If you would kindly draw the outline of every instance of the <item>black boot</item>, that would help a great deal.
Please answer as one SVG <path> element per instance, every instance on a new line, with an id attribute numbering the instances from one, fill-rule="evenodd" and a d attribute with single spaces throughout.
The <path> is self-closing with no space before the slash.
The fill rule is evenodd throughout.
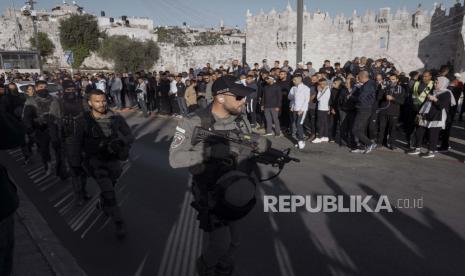
<path id="1" fill-rule="evenodd" d="M 198 276 L 215 276 L 215 266 L 207 266 L 207 265 L 203 259 L 203 258 L 201 255 L 196 261 L 196 271 Z"/>
<path id="2" fill-rule="evenodd" d="M 115 224 L 116 235 L 118 239 L 124 239 L 126 237 L 127 233 L 126 227 L 124 222 L 122 221 L 116 221 Z"/>
<path id="3" fill-rule="evenodd" d="M 230 258 L 222 258 L 215 267 L 215 276 L 230 276 L 233 274 L 234 268 L 233 260 Z"/>

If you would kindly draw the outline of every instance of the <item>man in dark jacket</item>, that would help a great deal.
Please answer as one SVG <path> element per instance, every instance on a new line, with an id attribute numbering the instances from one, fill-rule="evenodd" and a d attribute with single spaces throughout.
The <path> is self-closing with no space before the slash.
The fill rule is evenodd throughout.
<path id="1" fill-rule="evenodd" d="M 64 178 L 64 168 L 62 160 L 62 151 L 60 137 L 60 133 L 62 113 L 61 106 L 57 98 L 50 95 L 45 81 L 36 81 L 36 94 L 33 98 L 33 100 L 26 104 L 24 110 L 24 123 L 28 126 L 32 126 L 34 130 L 36 143 L 37 143 L 44 167 L 44 171 L 48 176 L 52 173 L 50 149 L 50 144 L 54 150 L 56 162 L 56 175 Z"/>
<path id="2" fill-rule="evenodd" d="M 347 90 L 343 85 L 343 80 L 337 76 L 333 81 L 331 92 L 331 97 L 329 103 L 330 107 L 331 123 L 330 121 L 331 129 L 330 134 L 331 138 L 338 142 L 339 145 L 342 145 L 342 141 L 348 141 L 348 136 L 347 129 L 344 124 L 347 114 L 343 109 L 346 101 L 349 94 Z"/>
<path id="3" fill-rule="evenodd" d="M 254 129 L 258 128 L 257 127 L 257 116 L 258 110 L 256 110 L 258 106 L 257 104 L 258 98 L 258 91 L 257 93 L 258 88 L 257 83 L 254 78 L 253 74 L 248 74 L 245 81 L 245 86 L 246 86 L 254 90 L 247 98 L 246 101 L 246 110 L 248 115 L 249 115 L 251 126 Z"/>
<path id="4" fill-rule="evenodd" d="M 78 92 L 73 82 L 69 80 L 64 80 L 62 84 L 63 88 L 63 92 L 60 102 L 63 114 L 62 113 L 61 128 L 61 140 L 64 150 L 64 156 L 70 168 L 71 180 L 75 198 L 75 204 L 79 206 L 83 205 L 85 200 L 91 199 L 87 193 L 86 188 L 87 176 L 82 168 L 76 169 L 71 166 L 69 162 L 71 157 L 71 149 L 73 138 L 77 131 L 77 119 L 81 113 L 85 111 L 82 96 Z"/>
<path id="5" fill-rule="evenodd" d="M 388 139 L 387 142 L 387 147 L 394 151 L 394 143 L 395 139 L 394 135 L 396 126 L 400 115 L 400 106 L 404 103 L 405 99 L 405 92 L 403 87 L 399 83 L 399 79 L 397 75 L 393 75 L 389 76 L 390 82 L 388 86 L 384 89 L 379 92 L 378 99 L 381 101 L 379 111 L 379 122 L 378 144 L 382 145 L 385 138 L 386 128 L 387 128 Z"/>
<path id="6" fill-rule="evenodd" d="M 77 123 L 76 132 L 70 144 L 69 162 L 72 169 L 79 172 L 84 167 L 89 175 L 94 178 L 101 190 L 100 199 L 98 206 L 103 210 L 104 214 L 111 218 L 115 224 L 117 238 L 123 238 L 126 234 L 125 226 L 119 206 L 117 201 L 115 187 L 122 172 L 121 161 L 127 160 L 129 156 L 129 149 L 134 140 L 134 137 L 130 128 L 122 116 L 113 112 L 107 108 L 105 93 L 100 90 L 92 90 L 89 95 L 88 103 L 92 111 L 82 113 L 77 119 Z"/>
<path id="7" fill-rule="evenodd" d="M 309 138 L 310 141 L 314 139 L 316 136 L 317 129 L 316 128 L 316 107 L 317 109 L 316 97 L 318 92 L 317 89 L 318 83 L 318 79 L 317 75 L 313 75 L 305 81 L 307 79 L 304 79 L 304 83 L 306 85 L 310 88 L 310 98 L 309 103 L 308 110 L 304 123 L 304 127 L 307 132 L 310 133 Z M 305 83 L 306 81 L 308 84 Z"/>
<path id="8" fill-rule="evenodd" d="M 183 117 L 187 116 L 188 112 L 187 104 L 186 102 L 185 95 L 186 87 L 182 80 L 182 75 L 180 74 L 178 74 L 175 79 L 176 81 L 177 92 L 176 95 L 176 99 L 180 112 Z"/>
<path id="9" fill-rule="evenodd" d="M 18 208 L 19 202 L 14 182 L 10 178 L 6 169 L 1 163 L 0 166 L 0 275 L 10 275 L 12 271 L 13 261 L 14 237 L 14 211 Z M 22 128 L 19 120 L 0 105 L 0 129 L 2 130 L 2 134 L 0 137 L 0 151 L 17 147 L 23 144 L 25 135 L 24 129 Z"/>
<path id="10" fill-rule="evenodd" d="M 273 123 L 275 128 L 275 136 L 282 136 L 280 127 L 279 114 L 280 109 L 282 101 L 282 92 L 281 88 L 277 85 L 272 77 L 268 77 L 266 80 L 266 85 L 263 90 L 262 103 L 262 109 L 264 112 L 266 123 L 266 132 L 265 136 L 269 136 L 273 135 L 272 129 Z"/>
<path id="11" fill-rule="evenodd" d="M 359 152 L 368 153 L 376 148 L 376 144 L 367 137 L 367 129 L 371 115 L 372 116 L 373 111 L 373 107 L 376 100 L 376 84 L 374 80 L 370 80 L 368 71 L 361 71 L 358 75 L 358 79 L 361 85 L 359 89 L 356 90 L 353 96 L 356 100 L 355 105 L 356 109 L 356 113 L 353 130 L 354 135 L 359 141 L 365 145 L 365 150 L 356 149 L 352 152 Z"/>
<path id="12" fill-rule="evenodd" d="M 326 73 L 329 79 L 331 79 L 333 78 L 335 74 L 335 70 L 334 69 L 331 65 L 331 62 L 329 60 L 325 60 L 323 66 L 319 71 L 322 72 Z"/>
<path id="13" fill-rule="evenodd" d="M 280 121 L 287 130 L 290 126 L 290 110 L 288 96 L 289 92 L 291 88 L 291 83 L 289 79 L 288 80 L 288 75 L 286 71 L 282 70 L 279 73 L 279 78 L 276 82 L 277 85 L 281 88 L 282 96 L 282 100 L 280 116 Z"/>

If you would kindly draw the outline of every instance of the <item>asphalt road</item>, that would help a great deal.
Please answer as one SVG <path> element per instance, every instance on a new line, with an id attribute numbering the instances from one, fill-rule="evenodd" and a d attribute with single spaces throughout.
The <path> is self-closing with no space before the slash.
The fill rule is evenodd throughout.
<path id="1" fill-rule="evenodd" d="M 453 128 L 453 152 L 428 160 L 406 155 L 399 151 L 378 150 L 368 155 L 350 154 L 346 148 L 340 148 L 334 144 L 309 145 L 304 151 L 292 153 L 302 162 L 288 165 L 278 179 L 260 184 L 258 191 L 259 200 L 253 212 L 240 222 L 241 244 L 236 256 L 237 264 L 235 276 L 253 276 L 360 275 L 465 275 L 465 163 L 464 125 Z M 192 199 L 190 195 L 187 170 L 171 168 L 168 163 L 168 147 L 177 120 L 161 117 L 142 119 L 138 113 L 126 114 L 137 139 L 118 185 L 118 195 L 129 233 L 125 240 L 118 242 L 113 233 L 113 225 L 94 207 L 98 197 L 98 187 L 90 180 L 89 188 L 94 197 L 82 208 L 74 207 L 70 183 L 61 181 L 53 176 L 44 178 L 38 156 L 27 166 L 22 166 L 22 155 L 18 150 L 0 154 L 2 159 L 8 162 L 14 178 L 36 206 L 54 232 L 88 275 L 144 275 L 175 276 L 194 275 L 194 262 L 199 253 L 202 239 L 193 209 L 189 205 Z M 264 213 L 263 208 L 263 195 L 321 195 L 337 195 L 345 199 L 357 195 L 387 196 L 394 207 L 394 212 L 328 213 L 310 213 L 301 208 L 294 213 Z M 407 199 L 412 204 L 422 198 L 423 208 L 395 208 L 399 199 Z M 284 139 L 272 138 L 277 148 L 283 148 L 292 145 Z"/>

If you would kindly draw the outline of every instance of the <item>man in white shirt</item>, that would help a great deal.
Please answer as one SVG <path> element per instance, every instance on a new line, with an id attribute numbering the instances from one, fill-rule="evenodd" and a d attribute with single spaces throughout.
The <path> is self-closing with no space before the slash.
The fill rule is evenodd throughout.
<path id="1" fill-rule="evenodd" d="M 296 135 L 297 142 L 296 147 L 302 150 L 305 146 L 304 137 L 304 132 L 303 125 L 306 115 L 310 98 L 310 88 L 303 84 L 302 80 L 302 76 L 299 74 L 294 74 L 293 81 L 294 85 L 291 89 L 288 95 L 288 98 L 290 102 L 291 120 L 291 127 L 293 136 Z"/>
<path id="2" fill-rule="evenodd" d="M 97 80 L 96 85 L 96 89 L 98 89 L 104 92 L 105 93 L 107 93 L 107 88 L 106 81 L 101 74 L 97 74 L 96 78 Z"/>
<path id="3" fill-rule="evenodd" d="M 178 90 L 177 87 L 177 83 L 175 79 L 174 74 L 170 74 L 168 78 L 170 82 L 169 98 L 170 98 L 171 111 L 172 115 L 175 115 L 179 117 L 179 111 L 177 100 L 177 94 Z"/>
<path id="4" fill-rule="evenodd" d="M 313 143 L 329 142 L 329 131 L 330 109 L 329 104 L 331 93 L 330 87 L 327 79 L 323 78 L 319 80 L 318 88 L 317 101 L 317 119 L 318 135 L 319 137 L 314 139 L 312 142 Z"/>

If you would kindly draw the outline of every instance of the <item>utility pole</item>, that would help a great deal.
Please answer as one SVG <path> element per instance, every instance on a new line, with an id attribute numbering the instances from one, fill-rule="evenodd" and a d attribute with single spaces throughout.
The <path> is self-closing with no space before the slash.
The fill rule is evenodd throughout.
<path id="1" fill-rule="evenodd" d="M 296 64 L 303 61 L 302 58 L 303 37 L 303 0 L 297 0 L 297 39 L 296 43 L 297 47 L 296 52 Z"/>
<path id="2" fill-rule="evenodd" d="M 31 11 L 31 16 L 33 25 L 33 29 L 35 42 L 36 50 L 38 54 L 38 61 L 39 65 L 40 73 L 42 73 L 42 63 L 40 55 L 40 47 L 38 35 L 37 26 L 37 13 L 35 9 L 34 11 L 34 4 L 37 3 L 33 0 L 29 0 L 26 4 L 30 5 Z"/>

